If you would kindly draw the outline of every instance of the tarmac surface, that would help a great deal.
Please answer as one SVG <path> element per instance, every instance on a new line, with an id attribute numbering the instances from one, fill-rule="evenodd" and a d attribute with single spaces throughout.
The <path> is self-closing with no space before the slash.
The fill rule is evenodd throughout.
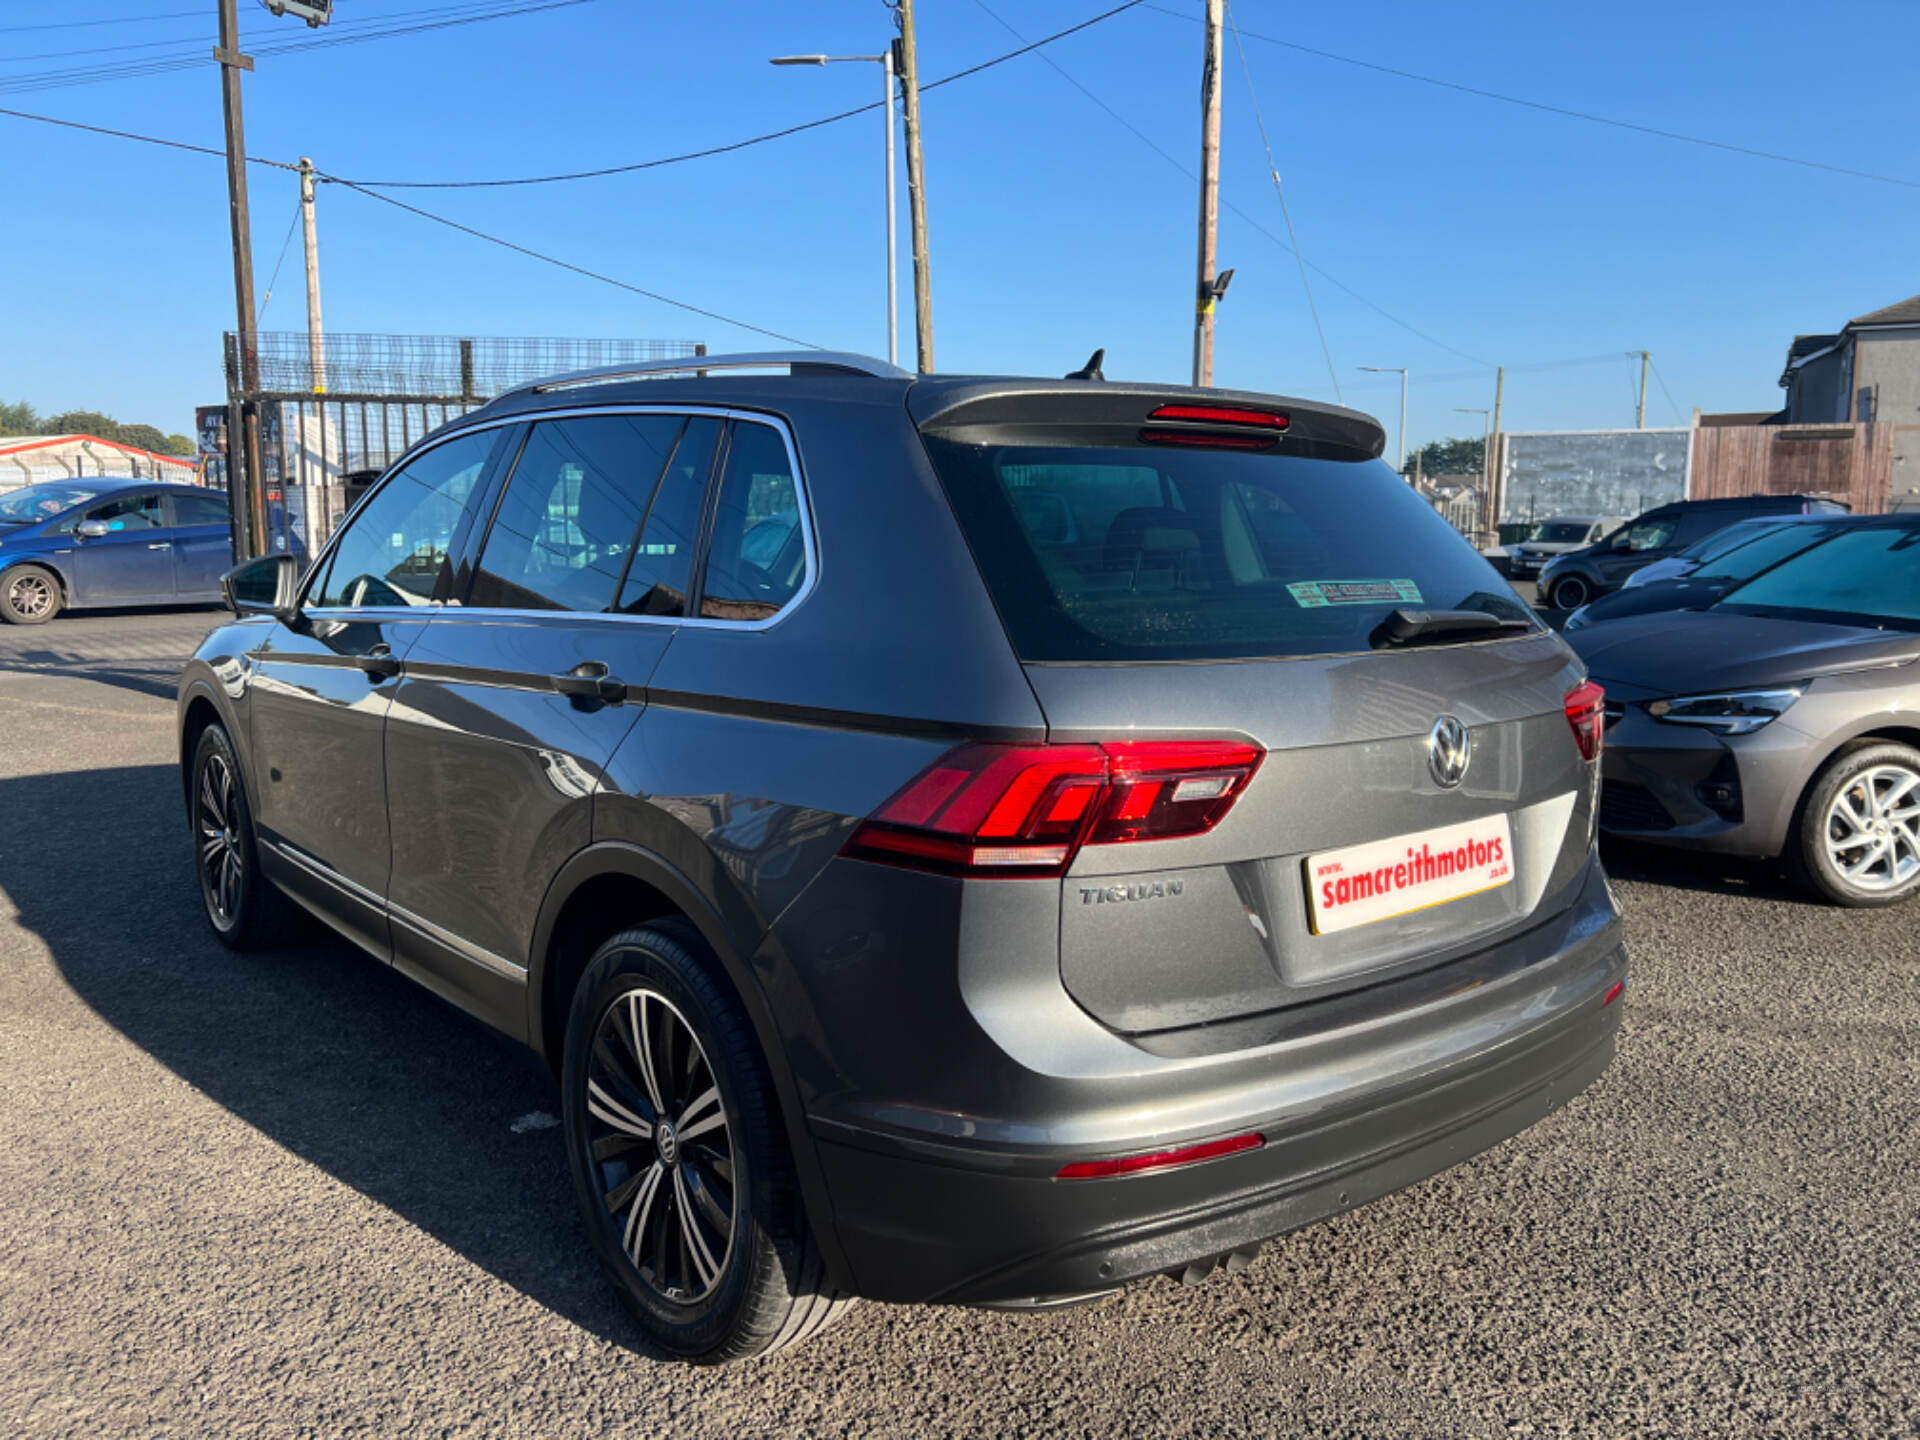
<path id="1" fill-rule="evenodd" d="M 1522 1136 L 1413 1189 L 1270 1245 L 1250 1270 L 1192 1288 L 1158 1279 L 1084 1309 L 1035 1317 L 866 1305 L 812 1343 L 768 1362 L 716 1372 L 653 1361 L 590 1261 L 568 1189 L 553 1086 L 537 1061 L 343 943 L 321 939 L 263 959 L 231 956 L 206 931 L 190 866 L 172 733 L 171 675 L 215 612 L 86 617 L 0 633 L 0 1383 L 0 1436 L 1224 1436 L 1893 1436 L 1920 1433 L 1920 909 L 1851 913 L 1809 904 L 1766 870 L 1636 850 L 1609 851 L 1635 958 L 1620 1060 L 1592 1090 Z"/>

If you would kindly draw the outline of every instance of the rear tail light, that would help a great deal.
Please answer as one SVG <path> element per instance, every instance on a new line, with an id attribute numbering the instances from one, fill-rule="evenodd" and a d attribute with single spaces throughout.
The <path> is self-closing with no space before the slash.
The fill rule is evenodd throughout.
<path id="1" fill-rule="evenodd" d="M 1106 1178 L 1187 1165 L 1260 1148 L 1265 1144 L 1263 1134 L 1252 1133 L 1225 1139 L 1149 1154 L 1071 1163 L 1061 1169 L 1054 1178 L 1064 1180 Z"/>
<path id="2" fill-rule="evenodd" d="M 1564 711 L 1583 759 L 1590 762 L 1598 758 L 1602 750 L 1604 735 L 1604 692 L 1602 687 L 1587 680 L 1567 693 L 1564 700 Z"/>
<path id="3" fill-rule="evenodd" d="M 1205 740 L 1026 746 L 983 743 L 962 745 L 925 769 L 856 829 L 843 852 L 857 858 L 955 874 L 1047 876 L 1062 874 L 1081 845 L 1173 838 L 1205 833 L 1225 815 L 1246 786 L 1265 753 L 1258 747 L 1238 741 Z"/>

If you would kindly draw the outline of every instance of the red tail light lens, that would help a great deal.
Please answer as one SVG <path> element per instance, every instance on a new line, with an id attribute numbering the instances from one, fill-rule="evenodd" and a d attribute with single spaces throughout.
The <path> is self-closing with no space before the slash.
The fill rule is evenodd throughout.
<path id="1" fill-rule="evenodd" d="M 1062 1168 L 1055 1178 L 1062 1180 L 1106 1178 L 1186 1165 L 1260 1148 L 1264 1143 L 1264 1135 L 1253 1133 L 1226 1139 L 1150 1154 L 1072 1163 Z"/>
<path id="2" fill-rule="evenodd" d="M 1285 430 L 1290 421 L 1285 414 L 1234 407 L 1206 405 L 1163 405 L 1152 411 L 1148 418 L 1157 421 L 1186 421 L 1204 423 L 1223 423 L 1256 426 L 1276 430 Z"/>
<path id="3" fill-rule="evenodd" d="M 1604 692 L 1602 687 L 1587 680 L 1567 693 L 1564 700 L 1564 711 L 1583 759 L 1590 762 L 1596 760 L 1602 751 L 1604 735 Z"/>
<path id="4" fill-rule="evenodd" d="M 1023 746 L 968 743 L 942 757 L 894 795 L 854 832 L 843 853 L 859 858 L 942 872 L 976 875 L 1059 875 L 1082 845 L 1192 836 L 1210 830 L 1230 809 L 1264 756 L 1260 747 L 1234 741 L 1145 741 L 1102 744 Z"/>

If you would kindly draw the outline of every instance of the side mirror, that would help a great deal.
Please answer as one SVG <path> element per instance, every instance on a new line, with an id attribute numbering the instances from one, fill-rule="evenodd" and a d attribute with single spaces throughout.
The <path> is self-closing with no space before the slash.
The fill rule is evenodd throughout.
<path id="1" fill-rule="evenodd" d="M 221 578 L 222 592 L 228 606 L 237 615 L 272 614 L 289 625 L 299 618 L 299 610 L 296 601 L 298 577 L 294 557 L 286 554 L 275 554 L 258 558 L 231 569 Z"/>
<path id="2" fill-rule="evenodd" d="M 75 527 L 75 535 L 84 539 L 96 539 L 111 533 L 111 527 L 106 521 L 87 519 L 79 522 Z"/>

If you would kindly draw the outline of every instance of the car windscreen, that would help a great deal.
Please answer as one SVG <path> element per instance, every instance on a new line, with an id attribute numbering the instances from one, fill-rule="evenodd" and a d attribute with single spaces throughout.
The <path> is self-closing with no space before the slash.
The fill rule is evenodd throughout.
<path id="1" fill-rule="evenodd" d="M 101 487 L 56 482 L 29 486 L 0 495 L 0 523 L 32 524 L 53 518 L 101 493 Z"/>
<path id="2" fill-rule="evenodd" d="M 1715 608 L 1748 614 L 1785 615 L 1920 631 L 1920 524 L 1844 530 L 1726 594 Z"/>
<path id="3" fill-rule="evenodd" d="M 1746 534 L 1737 545 L 1730 546 L 1703 561 L 1691 578 L 1702 581 L 1743 582 L 1755 577 L 1771 567 L 1828 539 L 1837 532 L 1833 527 L 1816 524 L 1787 524 Z"/>
<path id="4" fill-rule="evenodd" d="M 1585 543 L 1592 527 L 1591 522 L 1547 522 L 1536 525 L 1527 538 L 1529 542 L 1550 543 Z"/>
<path id="5" fill-rule="evenodd" d="M 1394 610 L 1471 610 L 1527 622 L 1532 613 L 1464 539 L 1385 464 L 1190 449 L 969 444 L 928 436 L 924 441 L 1019 657 L 1030 662 L 1227 659 L 1349 653 L 1372 649 L 1374 632 Z"/>

